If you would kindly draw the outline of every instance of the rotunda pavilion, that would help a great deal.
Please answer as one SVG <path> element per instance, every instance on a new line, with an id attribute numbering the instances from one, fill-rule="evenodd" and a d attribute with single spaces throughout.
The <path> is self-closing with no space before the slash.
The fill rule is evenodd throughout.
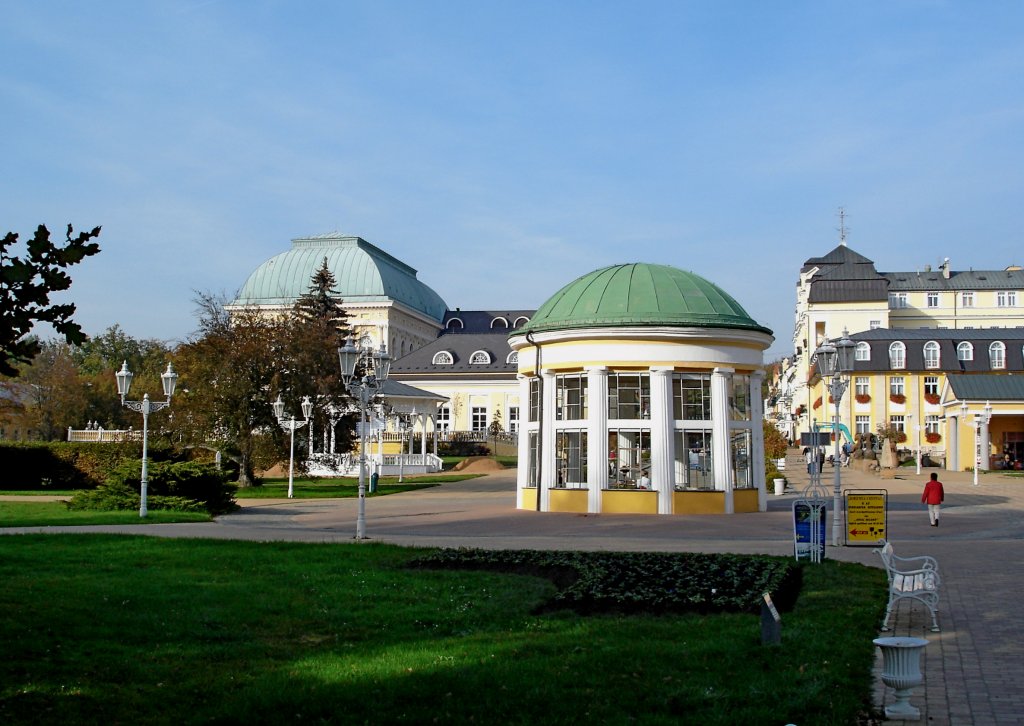
<path id="1" fill-rule="evenodd" d="M 553 512 L 683 514 L 756 512 L 766 510 L 761 392 L 763 353 L 773 342 L 772 331 L 756 323 L 730 295 L 701 276 L 669 266 L 634 262 L 602 268 L 572 281 L 546 301 L 527 324 L 511 333 L 508 341 L 518 357 L 520 396 L 525 414 L 519 437 L 517 508 Z"/>

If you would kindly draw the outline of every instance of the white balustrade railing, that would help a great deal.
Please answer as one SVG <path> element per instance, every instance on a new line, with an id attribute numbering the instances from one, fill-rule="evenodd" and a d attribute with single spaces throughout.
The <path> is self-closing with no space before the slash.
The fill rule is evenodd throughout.
<path id="1" fill-rule="evenodd" d="M 131 429 L 125 430 L 105 430 L 101 428 L 77 430 L 68 427 L 68 442 L 86 442 L 93 443 L 108 442 L 141 441 L 142 437 L 142 432 Z"/>

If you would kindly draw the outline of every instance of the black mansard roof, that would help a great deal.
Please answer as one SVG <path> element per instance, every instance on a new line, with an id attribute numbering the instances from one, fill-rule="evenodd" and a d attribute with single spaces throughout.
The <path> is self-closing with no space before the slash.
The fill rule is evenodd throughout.
<path id="1" fill-rule="evenodd" d="M 870 361 L 855 361 L 855 372 L 890 371 L 889 347 L 894 342 L 899 341 L 905 344 L 905 367 L 899 370 L 918 372 L 931 370 L 948 373 L 986 373 L 992 371 L 989 356 L 989 346 L 998 341 L 1005 345 L 1005 367 L 998 370 L 1024 372 L 1024 328 L 986 328 L 959 330 L 926 328 L 916 329 L 892 329 L 880 328 L 854 334 L 849 337 L 855 342 L 866 342 L 870 348 Z M 938 368 L 926 368 L 924 364 L 924 347 L 931 340 L 939 344 L 940 359 Z M 972 343 L 973 349 L 973 360 L 958 360 L 957 349 L 961 342 Z"/>

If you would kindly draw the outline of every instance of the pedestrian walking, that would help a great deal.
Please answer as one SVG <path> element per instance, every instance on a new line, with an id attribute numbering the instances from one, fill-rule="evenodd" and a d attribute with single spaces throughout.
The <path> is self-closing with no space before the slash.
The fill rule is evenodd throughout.
<path id="1" fill-rule="evenodd" d="M 926 485 L 922 495 L 921 501 L 927 505 L 930 523 L 931 526 L 936 527 L 939 525 L 939 515 L 941 503 L 944 501 L 944 489 L 942 483 L 939 481 L 936 473 L 931 473 L 930 478 Z"/>

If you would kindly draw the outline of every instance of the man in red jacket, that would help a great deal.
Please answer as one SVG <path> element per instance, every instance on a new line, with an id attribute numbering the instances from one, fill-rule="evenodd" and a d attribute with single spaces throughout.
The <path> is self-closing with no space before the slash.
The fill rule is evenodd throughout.
<path id="1" fill-rule="evenodd" d="M 926 503 L 928 507 L 929 518 L 931 526 L 937 527 L 939 523 L 939 518 L 940 506 L 944 499 L 944 489 L 942 484 L 938 479 L 936 473 L 931 473 L 930 480 L 926 485 L 921 499 L 922 503 Z"/>

